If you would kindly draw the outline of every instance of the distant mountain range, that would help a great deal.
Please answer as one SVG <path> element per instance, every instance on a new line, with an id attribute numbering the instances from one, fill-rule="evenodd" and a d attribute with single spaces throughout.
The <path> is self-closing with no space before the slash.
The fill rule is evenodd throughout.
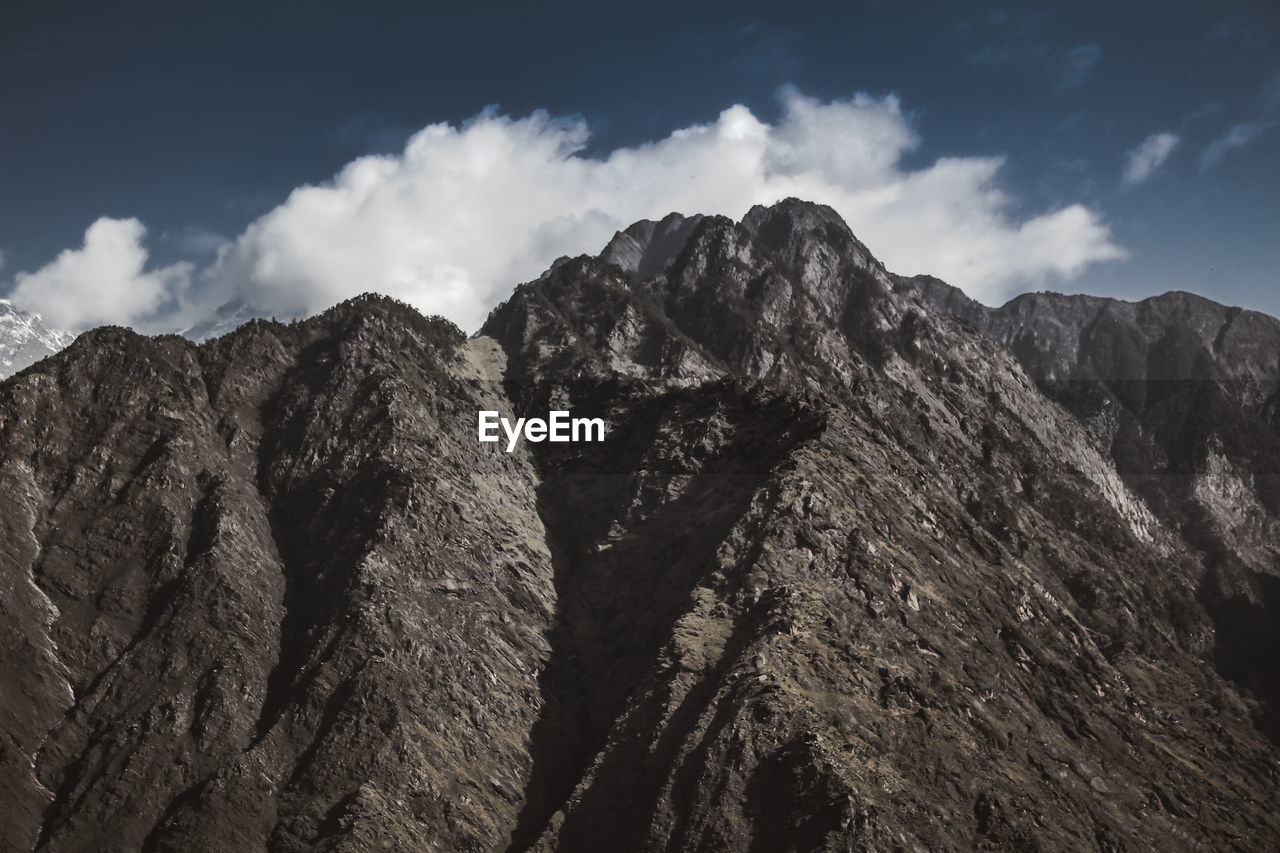
<path id="1" fill-rule="evenodd" d="M 209 318 L 179 332 L 182 336 L 199 343 L 228 334 L 251 320 L 265 317 L 266 313 L 248 304 L 237 297 L 220 306 Z"/>
<path id="2" fill-rule="evenodd" d="M 49 328 L 39 315 L 20 311 L 5 299 L 0 299 L 0 380 L 5 378 L 48 356 L 60 351 L 71 343 L 75 336 L 68 332 Z"/>
<path id="3" fill-rule="evenodd" d="M 46 326 L 40 315 L 22 311 L 5 299 L 0 299 L 0 381 L 49 356 L 61 351 L 75 339 L 75 333 Z M 237 299 L 225 304 L 205 320 L 178 333 L 198 343 L 230 333 L 247 322 L 265 314 Z"/>
<path id="4" fill-rule="evenodd" d="M 564 259 L 499 305 L 476 337 L 385 297 L 362 296 L 295 325 L 254 320 L 204 343 L 100 328 L 0 387 L 0 810 L 0 849 L 249 850 L 1271 850 L 1280 836 L 1280 323 L 1179 293 L 1137 303 L 1037 294 L 989 310 L 935 279 L 892 276 L 830 208 L 789 199 L 743 218 L 673 216 L 620 231 L 599 256 Z M 522 443 L 514 454 L 477 440 L 477 412 L 541 416 L 556 408 L 607 422 L 604 443 Z"/>

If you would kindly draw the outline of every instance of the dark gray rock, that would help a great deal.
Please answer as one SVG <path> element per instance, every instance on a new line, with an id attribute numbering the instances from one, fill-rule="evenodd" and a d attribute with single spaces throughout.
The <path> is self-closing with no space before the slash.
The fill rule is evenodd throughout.
<path id="1" fill-rule="evenodd" d="M 1266 696 L 1236 670 L 1249 655 L 1223 645 L 1222 614 L 1198 592 L 1219 562 L 1137 496 L 1084 423 L 1042 392 L 1001 344 L 926 305 L 890 276 L 828 209 L 790 201 L 735 221 L 714 217 L 629 229 L 602 258 L 571 258 L 515 292 L 472 340 L 385 298 L 359 298 L 297 325 L 254 322 L 205 345 L 103 329 L 0 386 L 0 632 L 0 795 L 5 849 L 282 850 L 664 850 L 1270 848 L 1277 837 L 1277 746 L 1259 727 Z M 605 418 L 611 427 L 603 444 L 531 444 L 510 455 L 475 440 L 476 409 L 540 415 L 551 405 Z M 1264 589 L 1256 616 L 1275 613 Z"/>
<path id="2" fill-rule="evenodd" d="M 672 213 L 656 223 L 649 220 L 642 220 L 617 233 L 601 254 L 601 259 L 618 266 L 633 277 L 639 279 L 646 279 L 663 272 L 675 259 L 686 245 L 690 236 L 703 217 L 699 215 L 687 218 L 677 213 Z"/>
<path id="3" fill-rule="evenodd" d="M 998 308 L 986 308 L 937 279 L 918 277 L 906 281 L 928 304 L 966 320 L 1008 348 L 1046 395 L 1060 402 L 1090 427 L 1132 489 L 1173 529 L 1204 556 L 1206 571 L 1196 593 L 1218 625 L 1215 654 L 1221 669 L 1264 700 L 1262 724 L 1273 739 L 1280 739 L 1280 656 L 1262 650 L 1280 647 L 1280 624 L 1275 620 L 1280 554 L 1280 320 L 1255 312 L 1223 306 L 1189 293 L 1173 292 L 1134 303 L 1088 296 L 1025 294 Z"/>

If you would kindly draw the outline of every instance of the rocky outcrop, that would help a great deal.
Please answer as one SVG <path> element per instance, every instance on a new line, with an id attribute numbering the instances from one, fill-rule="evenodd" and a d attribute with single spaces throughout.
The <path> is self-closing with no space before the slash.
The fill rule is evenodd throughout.
<path id="1" fill-rule="evenodd" d="M 1197 593 L 1218 624 L 1217 655 L 1223 668 L 1267 701 L 1263 723 L 1273 740 L 1280 737 L 1280 666 L 1255 650 L 1280 644 L 1275 618 L 1276 580 L 1280 575 L 1280 437 L 1280 321 L 1261 313 L 1229 308 L 1188 293 L 1173 292 L 1134 303 L 1088 296 L 1028 293 L 995 310 L 978 304 L 936 278 L 903 279 L 928 303 L 967 321 L 1008 347 L 1046 395 L 1062 403 L 1089 427 L 1130 486 L 1190 545 L 1205 555 L 1206 572 Z"/>
<path id="2" fill-rule="evenodd" d="M 254 322 L 204 345 L 105 328 L 0 386 L 0 510 L 2 783 L 6 850 L 521 850 L 1116 849 L 1269 848 L 1276 836 L 1277 747 L 1264 733 L 1266 698 L 1222 651 L 1221 616 L 1198 594 L 1214 558 L 1120 476 L 1095 431 L 1042 391 L 1000 343 L 924 303 L 885 270 L 828 208 L 792 201 L 730 219 L 670 217 L 620 233 L 601 257 L 569 259 L 516 291 L 473 339 L 384 298 L 361 298 L 296 325 Z M 607 420 L 604 443 L 524 444 L 512 455 L 475 439 L 477 409 L 541 416 L 552 406 Z M 1248 513 L 1225 474 L 1207 493 L 1228 511 Z"/>
<path id="3" fill-rule="evenodd" d="M 487 454 L 474 438 L 475 409 L 489 403 L 458 330 L 385 301 L 366 298 L 293 328 L 255 322 L 201 350 L 180 338 L 145 339 L 124 330 L 102 329 L 1 389 L 6 583 L 4 677 L 6 849 L 332 849 L 366 849 L 369 838 L 397 850 L 489 847 L 513 825 L 529 764 L 524 741 L 541 708 L 537 682 L 555 597 L 532 470 L 523 457 Z"/>
<path id="4" fill-rule="evenodd" d="M 919 293 L 926 302 L 983 330 L 1015 354 L 1026 371 L 1038 380 L 1094 379 L 1108 382 L 1202 380 L 1280 382 L 1280 321 L 1261 313 L 1224 306 L 1187 292 L 1172 292 L 1135 303 L 1095 296 L 1048 293 L 1026 293 L 997 308 L 988 308 L 934 277 L 921 276 L 897 281 Z"/>

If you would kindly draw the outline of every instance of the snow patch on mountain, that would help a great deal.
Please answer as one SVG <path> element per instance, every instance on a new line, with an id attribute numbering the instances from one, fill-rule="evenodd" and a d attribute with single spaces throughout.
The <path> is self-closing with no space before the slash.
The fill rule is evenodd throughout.
<path id="1" fill-rule="evenodd" d="M 51 328 L 45 324 L 40 315 L 19 310 L 8 299 L 0 299 L 0 380 L 7 378 L 40 360 L 61 350 L 70 344 L 75 338 L 74 333 Z"/>

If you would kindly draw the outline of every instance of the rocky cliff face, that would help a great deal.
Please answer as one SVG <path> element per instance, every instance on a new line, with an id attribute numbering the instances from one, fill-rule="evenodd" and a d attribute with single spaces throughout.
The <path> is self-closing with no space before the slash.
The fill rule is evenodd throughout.
<path id="1" fill-rule="evenodd" d="M 293 326 L 258 322 L 204 345 L 104 328 L 0 387 L 0 503 L 2 800 L 5 849 L 282 850 L 663 850 L 1269 848 L 1278 836 L 1276 744 L 1264 734 L 1268 697 L 1221 653 L 1221 615 L 1198 593 L 1217 558 L 1122 478 L 1096 430 L 1046 394 L 998 342 L 922 302 L 911 287 L 892 278 L 829 209 L 793 201 L 754 210 L 740 223 L 714 217 L 637 224 L 597 257 L 567 260 L 517 291 L 474 339 L 385 299 L 365 297 Z M 538 416 L 552 406 L 607 419 L 610 432 L 601 444 L 524 444 L 514 455 L 475 440 L 477 409 Z"/>
<path id="2" fill-rule="evenodd" d="M 1280 736 L 1280 659 L 1257 651 L 1280 645 L 1280 628 L 1275 619 L 1280 558 L 1280 321 L 1262 314 L 1223 306 L 1187 293 L 1174 292 L 1135 303 L 1084 296 L 1028 293 L 995 310 L 982 306 L 939 280 L 920 277 L 907 281 L 927 303 L 965 319 L 1008 347 L 1046 395 L 1060 402 L 1090 428 L 1129 485 L 1187 542 L 1205 555 L 1206 574 L 1197 594 L 1218 620 L 1217 653 L 1222 667 L 1267 700 L 1266 726 L 1273 739 Z"/>

